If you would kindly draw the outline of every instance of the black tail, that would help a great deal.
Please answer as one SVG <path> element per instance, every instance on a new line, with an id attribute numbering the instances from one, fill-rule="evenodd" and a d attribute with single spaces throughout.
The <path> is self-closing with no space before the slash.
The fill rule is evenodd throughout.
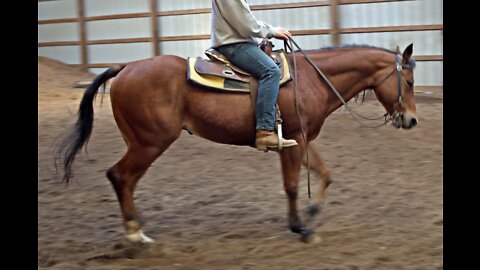
<path id="1" fill-rule="evenodd" d="M 98 91 L 101 85 L 106 83 L 110 79 L 116 76 L 125 66 L 124 65 L 114 68 L 110 68 L 96 77 L 90 86 L 86 90 L 80 104 L 78 111 L 78 118 L 75 124 L 72 128 L 57 145 L 55 149 L 55 167 L 57 167 L 57 161 L 63 158 L 63 166 L 64 172 L 63 181 L 68 183 L 72 176 L 71 167 L 75 159 L 75 156 L 89 139 L 93 128 L 94 113 L 93 106 L 93 102 Z"/>

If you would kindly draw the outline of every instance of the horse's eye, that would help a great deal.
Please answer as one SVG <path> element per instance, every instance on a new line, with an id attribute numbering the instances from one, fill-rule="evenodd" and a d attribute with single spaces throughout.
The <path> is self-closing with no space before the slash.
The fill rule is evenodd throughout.
<path id="1" fill-rule="evenodd" d="M 414 86 L 412 85 L 415 84 L 411 81 L 407 80 L 407 82 L 406 80 L 407 84 L 410 88 Z"/>

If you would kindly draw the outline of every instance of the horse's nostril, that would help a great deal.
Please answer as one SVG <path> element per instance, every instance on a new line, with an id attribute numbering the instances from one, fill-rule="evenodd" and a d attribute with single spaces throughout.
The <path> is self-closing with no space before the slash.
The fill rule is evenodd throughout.
<path id="1" fill-rule="evenodd" d="M 412 127 L 416 126 L 417 125 L 417 121 L 416 118 L 412 118 L 411 121 Z"/>

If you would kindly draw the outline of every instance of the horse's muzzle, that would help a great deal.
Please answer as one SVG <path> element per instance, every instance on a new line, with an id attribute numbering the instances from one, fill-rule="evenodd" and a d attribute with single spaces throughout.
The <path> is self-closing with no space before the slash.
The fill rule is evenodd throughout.
<path id="1" fill-rule="evenodd" d="M 407 112 L 402 112 L 400 113 L 395 113 L 392 117 L 392 124 L 397 128 L 410 129 L 417 125 L 418 121 L 416 116 L 414 114 Z"/>

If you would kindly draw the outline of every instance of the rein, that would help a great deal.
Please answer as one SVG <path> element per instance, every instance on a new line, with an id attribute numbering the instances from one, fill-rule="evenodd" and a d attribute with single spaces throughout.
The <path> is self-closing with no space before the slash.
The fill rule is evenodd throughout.
<path id="1" fill-rule="evenodd" d="M 307 173 L 308 191 L 308 195 L 309 199 L 311 198 L 310 171 L 309 153 L 308 152 L 307 140 L 304 131 L 303 126 L 300 115 L 297 96 L 298 83 L 297 76 L 297 71 L 296 60 L 294 50 L 291 49 L 293 47 L 290 47 L 291 52 L 292 52 L 294 69 L 294 101 L 295 109 L 298 120 L 299 120 L 302 137 L 305 146 L 307 163 Z M 284 45 L 288 45 L 286 41 L 284 41 Z M 290 42 L 294 41 L 290 37 Z"/>
<path id="2" fill-rule="evenodd" d="M 302 137 L 304 142 L 306 151 L 307 166 L 308 194 L 309 198 L 311 198 L 310 180 L 310 167 L 308 150 L 306 137 L 304 131 L 300 116 L 297 97 L 297 90 L 298 86 L 297 81 L 297 70 L 295 52 L 293 49 L 293 44 L 297 47 L 299 52 L 304 56 L 307 61 L 324 80 L 337 96 L 354 119 L 361 125 L 368 128 L 378 128 L 385 125 L 398 113 L 394 113 L 393 115 L 389 116 L 388 112 L 381 116 L 376 118 L 371 118 L 363 116 L 360 114 L 353 111 L 337 90 L 326 76 L 314 63 L 311 59 L 298 45 L 292 38 L 289 39 L 290 45 L 285 39 L 284 42 L 285 52 L 289 48 L 292 54 L 294 69 L 294 89 L 295 109 L 300 125 Z M 372 89 L 374 90 L 383 83 L 396 71 L 397 75 L 398 103 L 403 107 L 403 102 L 401 80 L 401 70 L 404 68 L 410 68 L 410 66 L 401 64 L 401 58 L 398 52 L 396 54 L 396 64 L 394 69 Z M 360 117 L 367 120 L 377 120 L 383 118 L 385 119 L 383 123 L 373 126 L 362 123 L 356 116 Z"/>
<path id="3" fill-rule="evenodd" d="M 346 102 L 323 72 L 317 67 L 311 59 L 298 45 L 291 37 L 290 40 L 290 45 L 284 40 L 285 47 L 288 47 L 294 57 L 294 52 L 293 48 L 292 43 L 297 47 L 300 53 L 304 56 L 307 61 L 316 71 L 324 80 L 333 91 L 343 104 L 355 120 L 361 125 L 368 128 L 377 128 L 386 125 L 392 118 L 392 116 L 388 117 L 388 113 L 376 118 L 371 118 L 363 116 L 360 114 L 355 112 L 350 108 Z M 401 92 L 401 73 L 402 68 L 411 68 L 407 65 L 402 65 L 400 56 L 397 52 L 397 61 L 394 69 L 378 84 L 373 88 L 376 92 L 376 87 L 380 86 L 386 80 L 397 70 L 398 85 L 397 83 L 398 91 L 398 101 L 401 106 L 403 103 L 403 98 Z M 373 126 L 362 123 L 356 116 L 360 117 L 367 120 L 376 120 L 380 119 L 384 116 L 385 121 L 378 125 Z M 295 65 L 295 57 L 294 60 Z"/>

